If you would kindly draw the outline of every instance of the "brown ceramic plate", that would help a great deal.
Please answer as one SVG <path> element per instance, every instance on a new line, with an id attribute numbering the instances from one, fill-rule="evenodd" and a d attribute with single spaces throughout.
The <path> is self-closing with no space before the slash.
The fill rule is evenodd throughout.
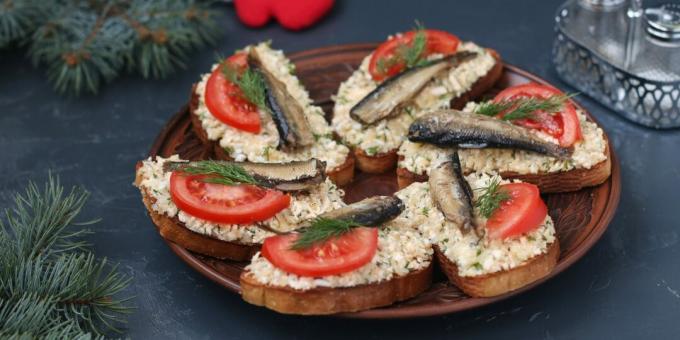
<path id="1" fill-rule="evenodd" d="M 602 235 L 613 216 L 619 201 L 620 189 L 620 166 L 610 143 L 612 174 L 608 181 L 599 186 L 570 193 L 545 195 L 545 198 L 556 227 L 561 249 L 560 259 L 554 271 L 548 276 L 519 290 L 494 298 L 470 298 L 446 281 L 443 275 L 435 275 L 435 281 L 429 290 L 412 299 L 387 307 L 341 315 L 356 318 L 402 318 L 452 313 L 489 304 L 528 290 L 556 275 L 574 263 L 586 253 Z M 329 113 L 332 108 L 331 96 L 336 92 L 338 87 L 359 65 L 363 57 L 373 50 L 375 44 L 358 44 L 329 47 L 295 53 L 289 56 L 297 67 L 297 74 L 310 92 L 313 99 Z M 189 110 L 185 107 L 169 121 L 159 135 L 151 148 L 150 155 L 168 156 L 177 153 L 187 159 L 201 159 L 210 157 L 210 150 L 205 149 L 191 130 Z M 223 261 L 195 254 L 173 243 L 167 242 L 171 249 L 193 268 L 210 279 L 236 293 L 240 293 L 239 276 L 246 263 Z M 372 175 L 357 173 L 355 181 L 345 188 L 347 201 L 355 201 L 365 197 L 380 194 L 391 194 L 397 190 L 396 174 Z M 492 95 L 501 89 L 514 85 L 531 81 L 542 83 L 548 82 L 511 65 L 504 65 L 504 73 L 501 79 L 488 94 Z"/>

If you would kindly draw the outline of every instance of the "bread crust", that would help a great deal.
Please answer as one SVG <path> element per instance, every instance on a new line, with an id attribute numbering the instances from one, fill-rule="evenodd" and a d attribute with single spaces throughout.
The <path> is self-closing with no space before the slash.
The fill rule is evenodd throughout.
<path id="1" fill-rule="evenodd" d="M 500 176 L 505 179 L 516 179 L 537 185 L 542 193 L 555 193 L 577 191 L 581 189 L 598 185 L 606 181 L 611 176 L 611 156 L 607 139 L 605 150 L 606 159 L 590 168 L 591 169 L 574 169 L 564 172 L 529 174 L 521 174 L 514 172 L 501 172 Z M 425 174 L 416 174 L 404 168 L 397 168 L 397 180 L 399 189 L 402 189 L 414 182 L 426 182 L 429 176 Z"/>
<path id="2" fill-rule="evenodd" d="M 350 287 L 335 288 L 321 287 L 303 291 L 287 287 L 280 287 L 262 284 L 256 281 L 252 273 L 245 271 L 240 276 L 241 295 L 244 300 L 252 304 L 265 307 L 284 314 L 318 315 L 348 312 L 354 312 L 388 305 L 411 298 L 421 293 L 430 287 L 432 280 L 433 266 L 431 262 L 428 267 L 387 281 Z"/>
<path id="3" fill-rule="evenodd" d="M 329 178 L 338 186 L 343 186 L 348 184 L 352 182 L 354 178 L 355 163 L 355 159 L 351 151 L 349 152 L 344 162 L 340 165 L 326 172 Z"/>
<path id="4" fill-rule="evenodd" d="M 461 109 L 471 100 L 479 97 L 491 88 L 499 80 L 502 75 L 503 69 L 503 64 L 498 53 L 495 50 L 487 49 L 492 55 L 496 61 L 495 65 L 492 68 L 485 76 L 479 79 L 471 86 L 470 90 L 455 98 L 451 102 L 451 107 L 455 109 Z M 371 173 L 383 173 L 389 171 L 397 166 L 397 149 L 371 156 L 367 155 L 365 151 L 356 147 L 354 154 L 357 160 L 357 167 L 364 172 Z"/>
<path id="5" fill-rule="evenodd" d="M 469 296 L 476 297 L 491 297 L 500 295 L 521 288 L 550 274 L 556 265 L 560 254 L 559 240 L 555 239 L 555 241 L 548 247 L 547 252 L 532 258 L 524 264 L 514 268 L 493 273 L 476 276 L 466 277 L 460 276 L 458 269 L 455 263 L 449 260 L 439 248 L 435 246 L 435 254 L 443 271 L 450 281 Z"/>
<path id="6" fill-rule="evenodd" d="M 155 202 L 154 198 L 144 189 L 140 188 L 142 199 L 149 215 L 158 229 L 161 236 L 165 239 L 193 252 L 221 259 L 227 259 L 237 261 L 247 261 L 260 249 L 260 245 L 254 244 L 245 244 L 234 242 L 229 242 L 215 239 L 194 232 L 186 228 L 183 223 L 176 218 L 171 218 L 165 215 L 157 213 L 152 207 Z M 141 182 L 141 175 L 137 172 L 135 183 L 138 187 Z"/>
<path id="7" fill-rule="evenodd" d="M 500 55 L 494 49 L 487 48 L 486 50 L 493 56 L 496 61 L 495 65 L 490 70 L 485 76 L 477 80 L 468 91 L 458 97 L 453 99 L 451 103 L 451 108 L 460 110 L 470 101 L 479 97 L 489 90 L 501 77 L 503 73 L 503 63 L 501 62 Z"/>
<path id="8" fill-rule="evenodd" d="M 386 172 L 392 169 L 396 166 L 398 157 L 397 154 L 397 148 L 384 153 L 380 153 L 373 155 L 369 155 L 363 150 L 359 148 L 356 148 L 352 151 L 356 160 L 356 167 L 360 169 L 362 172 L 374 174 L 378 174 Z"/>

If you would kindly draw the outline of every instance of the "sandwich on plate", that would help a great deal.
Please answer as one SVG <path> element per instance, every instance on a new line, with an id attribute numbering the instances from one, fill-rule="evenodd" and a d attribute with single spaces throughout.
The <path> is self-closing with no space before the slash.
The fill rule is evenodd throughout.
<path id="1" fill-rule="evenodd" d="M 426 181 L 433 164 L 448 156 L 451 148 L 458 148 L 464 173 L 485 172 L 495 172 L 507 179 L 518 179 L 538 185 L 542 192 L 568 192 L 603 183 L 611 174 L 611 157 L 606 137 L 601 128 L 574 105 L 569 96 L 550 86 L 531 83 L 506 88 L 490 101 L 479 103 L 470 102 L 462 111 L 448 110 L 436 110 L 425 114 L 414 121 L 410 127 L 407 141 L 402 144 L 398 152 L 400 158 L 397 171 L 399 186 L 404 187 L 415 181 Z"/>
<path id="2" fill-rule="evenodd" d="M 397 150 L 405 139 L 410 124 L 426 110 L 446 108 L 462 108 L 464 104 L 485 92 L 498 80 L 502 72 L 502 64 L 496 51 L 483 48 L 471 42 L 462 42 L 454 35 L 443 31 L 420 28 L 391 36 L 363 60 L 359 68 L 340 86 L 336 96 L 332 124 L 333 130 L 352 151 L 356 159 L 356 166 L 364 172 L 381 173 L 394 168 L 397 162 Z"/>
<path id="3" fill-rule="evenodd" d="M 347 147 L 335 141 L 331 130 L 320 107 L 313 105 L 308 93 L 294 73 L 295 67 L 285 56 L 282 51 L 272 49 L 269 42 L 248 46 L 214 65 L 211 72 L 203 76 L 193 89 L 190 109 L 193 128 L 199 138 L 208 148 L 213 149 L 215 157 L 222 160 L 246 161 L 262 163 L 300 161 L 315 158 L 325 162 L 327 176 L 340 186 L 353 180 L 354 162 Z"/>
<path id="4" fill-rule="evenodd" d="M 240 282 L 243 300 L 286 314 L 327 314 L 358 311 L 387 305 L 416 296 L 431 286 L 433 262 L 433 251 L 429 242 L 421 236 L 415 221 L 403 217 L 411 213 L 398 196 L 375 196 L 326 213 L 306 223 L 295 232 L 270 237 L 265 240 L 261 251 L 257 253 L 241 275 Z"/>
<path id="5" fill-rule="evenodd" d="M 343 206 L 342 197 L 343 193 L 325 174 L 326 165 L 317 159 L 279 163 L 261 163 L 222 161 L 184 161 L 175 155 L 168 158 L 156 157 L 138 163 L 135 184 L 140 189 L 144 203 L 150 216 L 164 238 L 194 252 L 217 258 L 244 261 L 250 259 L 267 237 L 296 229 L 305 221 Z"/>
<path id="6" fill-rule="evenodd" d="M 560 252 L 553 222 L 541 197 L 537 186 L 517 180 L 510 181 L 493 174 L 480 173 L 463 176 L 457 153 L 453 153 L 448 159 L 433 166 L 428 182 L 415 182 L 401 191 L 417 203 L 421 211 L 440 223 L 424 223 L 420 225 L 421 232 L 434 246 L 436 257 L 442 269 L 451 282 L 467 294 L 474 297 L 488 297 L 500 295 L 520 288 L 548 275 L 556 265 Z"/>

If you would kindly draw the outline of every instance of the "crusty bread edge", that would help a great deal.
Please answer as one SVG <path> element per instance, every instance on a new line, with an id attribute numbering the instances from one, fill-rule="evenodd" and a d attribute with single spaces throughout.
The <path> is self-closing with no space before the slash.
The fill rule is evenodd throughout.
<path id="1" fill-rule="evenodd" d="M 466 277 L 460 276 L 456 264 L 447 258 L 439 248 L 435 246 L 435 253 L 442 270 L 452 283 L 468 295 L 472 297 L 491 297 L 501 295 L 516 290 L 534 282 L 550 274 L 556 265 L 560 254 L 560 249 L 559 242 L 556 238 L 553 243 L 549 245 L 545 253 L 535 256 L 520 266 L 511 269 L 483 275 Z"/>
<path id="2" fill-rule="evenodd" d="M 461 109 L 471 100 L 480 96 L 490 89 L 500 78 L 503 72 L 503 64 L 498 53 L 491 49 L 487 49 L 497 61 L 485 76 L 479 79 L 471 86 L 470 90 L 451 100 L 451 107 L 455 109 Z M 363 149 L 355 148 L 354 153 L 357 160 L 357 167 L 364 172 L 369 173 L 384 173 L 396 167 L 398 159 L 396 149 L 370 156 Z"/>
<path id="3" fill-rule="evenodd" d="M 556 193 L 577 191 L 584 188 L 600 185 L 606 181 L 611 175 L 611 155 L 607 139 L 605 149 L 606 160 L 598 163 L 589 169 L 574 169 L 563 172 L 528 174 L 519 174 L 515 172 L 500 172 L 501 177 L 505 179 L 516 179 L 537 185 L 541 193 Z M 398 167 L 396 171 L 397 175 L 398 189 L 402 189 L 414 182 L 422 182 L 427 181 L 428 177 L 426 174 L 416 174 L 404 168 Z"/>
<path id="4" fill-rule="evenodd" d="M 196 233 L 186 228 L 181 221 L 176 218 L 171 218 L 165 215 L 157 213 L 152 207 L 154 203 L 154 199 L 144 188 L 140 188 L 143 202 L 151 219 L 158 229 L 161 236 L 165 239 L 193 252 L 221 259 L 227 259 L 237 261 L 244 261 L 248 260 L 259 250 L 260 246 L 255 244 L 244 244 L 233 242 L 229 242 L 215 239 Z M 138 187 L 142 180 L 139 170 L 136 175 L 135 183 Z"/>
<path id="5" fill-rule="evenodd" d="M 428 267 L 386 281 L 349 287 L 336 288 L 322 287 L 306 290 L 298 290 L 288 287 L 280 287 L 262 284 L 255 279 L 253 274 L 247 271 L 242 272 L 240 279 L 241 293 L 244 300 L 252 304 L 265 307 L 283 314 L 320 315 L 359 311 L 388 305 L 414 297 L 428 289 L 432 283 L 433 265 L 432 261 Z"/>

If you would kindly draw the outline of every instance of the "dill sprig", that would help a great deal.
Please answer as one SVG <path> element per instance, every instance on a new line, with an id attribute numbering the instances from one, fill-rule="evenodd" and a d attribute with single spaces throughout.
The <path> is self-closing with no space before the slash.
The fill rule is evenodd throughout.
<path id="1" fill-rule="evenodd" d="M 198 175 L 211 175 L 203 179 L 204 182 L 226 185 L 247 184 L 259 185 L 258 181 L 241 166 L 233 163 L 220 162 L 209 160 L 188 163 L 188 165 L 181 168 L 179 170 L 187 174 Z"/>
<path id="2" fill-rule="evenodd" d="M 310 226 L 300 230 L 298 237 L 291 247 L 294 250 L 299 250 L 308 248 L 314 245 L 325 241 L 332 238 L 338 237 L 350 231 L 355 227 L 361 226 L 355 222 L 341 219 L 332 219 L 320 217 L 314 220 Z"/>
<path id="3" fill-rule="evenodd" d="M 242 71 L 233 65 L 225 61 L 222 66 L 222 71 L 229 81 L 239 87 L 245 98 L 251 103 L 255 105 L 260 109 L 268 111 L 268 108 L 266 104 L 265 81 L 261 73 L 248 67 Z"/>
<path id="4" fill-rule="evenodd" d="M 488 218 L 499 208 L 502 203 L 510 198 L 509 194 L 505 191 L 500 189 L 500 180 L 495 176 L 491 181 L 488 186 L 484 188 L 480 188 L 483 192 L 475 202 L 475 207 L 479 208 L 480 214 L 486 218 Z"/>
<path id="5" fill-rule="evenodd" d="M 406 68 L 411 68 L 417 65 L 420 61 L 422 57 L 426 47 L 427 39 L 425 32 L 425 28 L 420 22 L 416 22 L 416 32 L 411 46 L 406 48 L 401 52 L 406 63 Z"/>
<path id="6" fill-rule="evenodd" d="M 475 112 L 487 116 L 496 116 L 507 111 L 502 117 L 503 120 L 513 120 L 529 118 L 534 118 L 534 112 L 541 111 L 551 113 L 555 113 L 560 111 L 567 100 L 577 94 L 562 94 L 551 96 L 547 98 L 535 98 L 535 97 L 504 100 L 497 102 L 489 101 L 481 103 Z"/>
<path id="7" fill-rule="evenodd" d="M 412 68 L 421 64 L 427 41 L 424 25 L 416 20 L 415 34 L 411 45 L 403 44 L 399 45 L 395 50 L 394 55 L 387 59 L 381 59 L 377 61 L 377 68 L 379 73 L 387 73 L 388 70 L 395 65 L 400 63 L 404 63 L 406 69 Z"/>

